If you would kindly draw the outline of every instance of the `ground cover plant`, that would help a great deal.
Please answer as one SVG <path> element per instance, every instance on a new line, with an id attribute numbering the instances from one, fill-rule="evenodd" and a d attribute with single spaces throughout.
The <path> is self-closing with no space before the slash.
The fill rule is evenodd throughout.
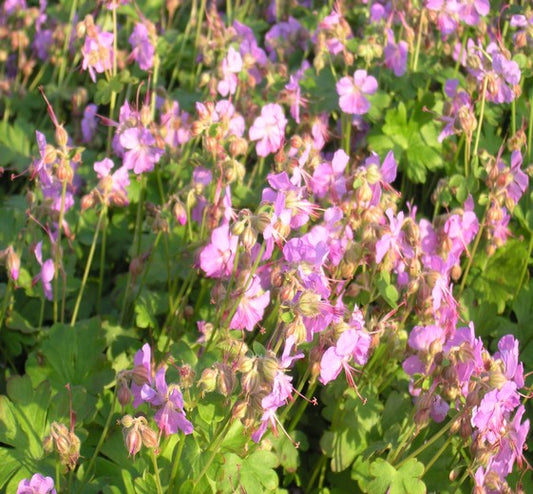
<path id="1" fill-rule="evenodd" d="M 528 452 L 530 375 L 533 364 L 532 207 L 533 73 L 533 9 L 528 1 L 451 0 L 300 2 L 113 0 L 96 2 L 5 0 L 0 9 L 0 167 L 0 361 L 0 490 L 19 493 L 308 492 L 422 493 L 427 492 L 529 492 L 533 489 Z"/>

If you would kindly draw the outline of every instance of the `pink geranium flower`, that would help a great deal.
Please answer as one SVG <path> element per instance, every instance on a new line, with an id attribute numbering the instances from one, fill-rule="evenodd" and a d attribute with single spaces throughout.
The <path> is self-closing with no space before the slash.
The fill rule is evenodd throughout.
<path id="1" fill-rule="evenodd" d="M 349 363 L 352 359 L 359 365 L 363 365 L 367 362 L 371 340 L 371 336 L 364 330 L 351 329 L 342 333 L 335 347 L 330 347 L 323 355 L 320 366 L 320 380 L 324 385 L 335 379 L 344 368 L 349 384 L 353 385 L 352 369 Z"/>
<path id="2" fill-rule="evenodd" d="M 150 70 L 153 66 L 153 62 L 155 51 L 155 49 L 150 39 L 148 28 L 143 23 L 137 23 L 129 39 L 129 42 L 132 47 L 132 52 L 130 56 L 132 58 L 137 62 L 142 70 Z"/>
<path id="3" fill-rule="evenodd" d="M 113 65 L 113 43 L 114 37 L 113 33 L 107 32 L 101 32 L 97 26 L 92 36 L 87 35 L 82 51 L 83 58 L 82 65 L 82 70 L 88 70 L 92 81 L 96 83 L 96 73 L 102 73 L 107 70 L 110 71 Z"/>
<path id="4" fill-rule="evenodd" d="M 246 290 L 230 323 L 230 329 L 245 329 L 248 331 L 252 331 L 255 325 L 263 318 L 264 310 L 268 306 L 270 299 L 270 292 L 262 290 L 258 276 L 254 276 L 249 286 Z"/>
<path id="5" fill-rule="evenodd" d="M 281 148 L 284 138 L 284 134 L 287 121 L 284 115 L 282 107 L 278 104 L 273 103 L 269 103 L 262 108 L 260 116 L 256 118 L 252 126 L 249 131 L 250 140 L 257 141 L 256 150 L 258 156 L 265 157 L 269 154 L 277 152 Z"/>
<path id="6" fill-rule="evenodd" d="M 230 233 L 228 224 L 223 225 L 214 229 L 211 236 L 211 242 L 204 248 L 200 254 L 200 267 L 205 272 L 208 277 L 217 278 L 227 277 L 231 275 L 233 268 L 233 264 L 238 242 L 238 237 Z"/>
<path id="7" fill-rule="evenodd" d="M 352 77 L 344 77 L 339 80 L 336 85 L 337 92 L 340 98 L 339 104 L 342 111 L 349 114 L 362 115 L 368 112 L 370 108 L 370 102 L 365 98 L 365 94 L 369 95 L 373 94 L 378 90 L 377 81 L 373 76 L 369 76 L 366 70 L 357 70 Z"/>
<path id="8" fill-rule="evenodd" d="M 55 269 L 53 260 L 51 258 L 43 262 L 42 259 L 42 242 L 39 242 L 34 249 L 34 253 L 37 260 L 41 267 L 41 271 L 39 275 L 37 275 L 33 281 L 35 284 L 39 279 L 42 284 L 45 297 L 49 300 L 53 300 L 53 294 L 51 281 L 53 280 L 55 273 Z"/>

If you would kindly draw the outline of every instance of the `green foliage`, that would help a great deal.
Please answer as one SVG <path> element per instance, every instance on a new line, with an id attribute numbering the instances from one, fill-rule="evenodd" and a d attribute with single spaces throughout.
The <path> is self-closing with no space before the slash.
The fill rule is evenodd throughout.
<path id="1" fill-rule="evenodd" d="M 433 118 L 424 113 L 423 108 L 432 106 L 432 95 L 424 94 L 415 106 L 411 104 L 407 105 L 401 102 L 396 107 L 388 109 L 385 114 L 384 124 L 381 128 L 377 127 L 371 131 L 368 140 L 370 147 L 382 157 L 392 149 L 399 163 L 399 167 L 413 183 L 425 183 L 428 172 L 434 172 L 443 167 L 442 146 L 438 141 L 438 128 Z"/>
<path id="2" fill-rule="evenodd" d="M 424 472 L 424 465 L 415 459 L 410 459 L 397 469 L 383 459 L 378 459 L 370 465 L 369 472 L 373 479 L 368 485 L 368 490 L 369 494 L 383 494 L 387 493 L 394 494 L 424 494 L 426 491 L 426 487 L 421 478 Z"/>

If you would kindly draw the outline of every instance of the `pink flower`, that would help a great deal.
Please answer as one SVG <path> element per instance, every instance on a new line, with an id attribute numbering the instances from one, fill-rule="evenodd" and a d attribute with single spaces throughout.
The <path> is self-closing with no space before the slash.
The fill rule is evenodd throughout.
<path id="1" fill-rule="evenodd" d="M 182 394 L 179 388 L 175 385 L 168 386 L 165 377 L 166 369 L 162 366 L 156 373 L 155 378 L 156 390 L 151 389 L 152 394 L 145 399 L 154 406 L 161 406 L 153 417 L 160 429 L 167 435 L 177 433 L 179 429 L 186 435 L 193 433 L 193 424 L 187 419 L 183 410 L 184 403 Z"/>
<path id="2" fill-rule="evenodd" d="M 237 310 L 230 323 L 230 329 L 245 329 L 248 331 L 252 331 L 255 325 L 263 318 L 264 310 L 268 306 L 270 299 L 270 291 L 264 292 L 261 287 L 259 278 L 254 275 L 250 284 L 240 301 Z"/>
<path id="3" fill-rule="evenodd" d="M 83 70 L 89 70 L 90 78 L 96 83 L 96 73 L 102 73 L 107 70 L 111 70 L 113 63 L 113 41 L 114 37 L 113 33 L 107 32 L 101 32 L 97 26 L 96 28 L 94 37 L 87 35 L 82 51 L 83 59 L 82 66 Z"/>
<path id="4" fill-rule="evenodd" d="M 49 259 L 43 262 L 42 259 L 42 242 L 39 242 L 34 249 L 34 253 L 36 258 L 38 262 L 41 266 L 41 273 L 32 281 L 35 283 L 39 280 L 41 280 L 45 297 L 49 300 L 53 300 L 52 284 L 51 283 L 54 277 L 55 271 L 54 263 L 52 259 Z"/>
<path id="5" fill-rule="evenodd" d="M 56 494 L 56 490 L 54 487 L 54 480 L 50 477 L 45 477 L 39 473 L 37 473 L 32 476 L 31 480 L 24 479 L 19 482 L 17 490 L 17 494 Z"/>
<path id="6" fill-rule="evenodd" d="M 83 137 L 82 141 L 85 143 L 89 143 L 91 141 L 97 126 L 97 122 L 95 117 L 98 109 L 97 105 L 93 104 L 89 104 L 85 109 L 81 124 L 82 133 Z"/>
<path id="7" fill-rule="evenodd" d="M 354 381 L 351 375 L 352 370 L 348 362 L 352 359 L 358 364 L 363 365 L 367 362 L 371 339 L 369 334 L 363 330 L 350 329 L 342 333 L 335 347 L 330 347 L 323 355 L 320 366 L 320 380 L 324 385 L 335 379 L 343 368 L 350 384 Z"/>
<path id="8" fill-rule="evenodd" d="M 370 104 L 363 94 L 373 95 L 377 90 L 377 80 L 372 76 L 367 75 L 367 70 L 356 70 L 352 78 L 348 77 L 344 77 L 339 80 L 336 85 L 337 92 L 340 97 L 339 104 L 342 111 L 349 114 L 362 115 L 368 112 L 370 108 Z"/>
<path id="9" fill-rule="evenodd" d="M 408 44 L 403 40 L 396 44 L 393 39 L 389 39 L 389 43 L 385 47 L 384 51 L 385 61 L 385 66 L 393 71 L 395 76 L 399 77 L 405 74 L 407 65 Z"/>
<path id="10" fill-rule="evenodd" d="M 126 150 L 123 163 L 126 169 L 133 169 L 134 173 L 138 174 L 151 171 L 164 153 L 160 148 L 156 147 L 156 140 L 148 129 L 141 127 L 132 127 L 121 133 L 119 140 L 122 147 Z"/>
<path id="11" fill-rule="evenodd" d="M 134 30 L 129 38 L 129 42 L 132 47 L 132 52 L 130 57 L 134 59 L 142 70 L 148 70 L 152 68 L 155 49 L 150 40 L 148 28 L 143 23 L 136 23 Z"/>
<path id="12" fill-rule="evenodd" d="M 238 237 L 230 233 L 228 224 L 223 225 L 214 229 L 211 236 L 211 243 L 204 247 L 200 255 L 200 266 L 204 271 L 208 277 L 218 278 L 227 277 L 231 275 L 233 268 L 233 264 L 238 242 Z"/>
<path id="13" fill-rule="evenodd" d="M 259 141 L 256 146 L 257 155 L 265 158 L 268 154 L 277 152 L 281 148 L 284 138 L 284 134 L 287 121 L 285 117 L 281 106 L 274 103 L 269 103 L 262 108 L 260 116 L 256 118 L 252 126 L 249 131 L 249 138 L 254 141 Z"/>
<path id="14" fill-rule="evenodd" d="M 229 94 L 233 95 L 236 91 L 238 83 L 237 74 L 243 69 L 243 63 L 241 55 L 231 45 L 226 56 L 221 63 L 222 77 L 217 86 L 217 89 L 220 94 L 225 97 Z"/>

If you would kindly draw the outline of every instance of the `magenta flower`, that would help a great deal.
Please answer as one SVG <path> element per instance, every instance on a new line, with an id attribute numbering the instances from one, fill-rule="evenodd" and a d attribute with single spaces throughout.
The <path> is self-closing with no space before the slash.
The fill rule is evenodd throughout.
<path id="1" fill-rule="evenodd" d="M 49 259 L 43 262 L 42 259 L 42 242 L 39 242 L 34 249 L 34 253 L 36 258 L 38 262 L 41 266 L 41 273 L 34 278 L 33 283 L 35 283 L 39 280 L 41 280 L 45 297 L 49 300 L 53 300 L 53 296 L 52 287 L 51 281 L 53 280 L 55 273 L 55 269 L 53 260 Z"/>
<path id="2" fill-rule="evenodd" d="M 485 16 L 489 13 L 490 9 L 490 4 L 489 0 L 462 0 L 459 4 L 458 15 L 459 13 L 459 18 L 469 25 L 478 25 L 481 16 Z"/>
<path id="3" fill-rule="evenodd" d="M 270 292 L 262 290 L 259 278 L 254 275 L 250 284 L 240 300 L 237 310 L 232 319 L 230 325 L 230 329 L 245 329 L 248 331 L 252 331 L 256 324 L 263 318 L 264 310 L 268 306 L 270 299 Z"/>
<path id="4" fill-rule="evenodd" d="M 89 104 L 85 109 L 81 124 L 82 133 L 83 137 L 82 142 L 87 143 L 91 141 L 97 126 L 96 113 L 98 109 L 97 105 L 93 104 Z"/>
<path id="5" fill-rule="evenodd" d="M 227 277 L 231 275 L 233 268 L 233 263 L 238 244 L 238 237 L 230 233 L 228 224 L 223 225 L 214 229 L 211 235 L 211 241 L 207 246 L 203 248 L 199 258 L 200 266 L 208 277 L 219 278 Z"/>
<path id="6" fill-rule="evenodd" d="M 331 347 L 323 354 L 320 366 L 320 380 L 324 385 L 337 378 L 342 369 L 344 369 L 349 383 L 354 386 L 351 373 L 352 369 L 349 363 L 352 358 L 358 365 L 364 365 L 367 360 L 371 341 L 371 337 L 366 331 L 362 330 L 350 329 L 342 333 L 334 347 Z"/>
<path id="7" fill-rule="evenodd" d="M 369 76 L 366 70 L 357 70 L 352 77 L 344 77 L 339 80 L 336 85 L 337 92 L 340 97 L 339 104 L 342 111 L 349 114 L 362 115 L 368 112 L 370 108 L 370 103 L 364 96 L 365 94 L 372 95 L 378 90 L 377 81 L 373 76 Z"/>
<path id="8" fill-rule="evenodd" d="M 148 399 L 145 399 L 152 394 L 150 391 L 152 383 L 152 376 L 151 349 L 149 344 L 145 343 L 141 349 L 135 354 L 133 376 L 131 386 L 131 390 L 134 397 L 133 404 L 134 408 L 136 408 Z"/>
<path id="9" fill-rule="evenodd" d="M 256 148 L 257 155 L 265 158 L 268 154 L 277 152 L 281 147 L 283 143 L 285 129 L 287 122 L 281 106 L 274 103 L 269 103 L 262 108 L 260 116 L 256 118 L 252 126 L 249 131 L 250 140 L 257 141 Z"/>
<path id="10" fill-rule="evenodd" d="M 103 160 L 95 162 L 93 167 L 100 181 L 100 188 L 108 204 L 113 203 L 119 206 L 126 206 L 129 202 L 126 189 L 130 183 L 129 173 L 127 168 L 124 165 L 111 174 L 114 164 L 112 160 L 108 158 L 104 158 Z"/>
<path id="11" fill-rule="evenodd" d="M 223 59 L 221 64 L 222 78 L 217 85 L 217 89 L 220 94 L 225 97 L 235 94 L 238 83 L 238 79 L 237 74 L 243 69 L 243 63 L 241 55 L 231 45 L 228 51 L 228 54 Z"/>
<path id="12" fill-rule="evenodd" d="M 164 153 L 163 150 L 155 146 L 156 140 L 148 129 L 141 127 L 133 127 L 126 130 L 120 134 L 120 144 L 126 151 L 124 155 L 123 163 L 126 169 L 132 169 L 137 174 L 152 171 L 155 165 Z"/>
<path id="13" fill-rule="evenodd" d="M 395 76 L 399 77 L 405 74 L 407 67 L 408 44 L 403 40 L 398 43 L 394 43 L 394 40 L 389 40 L 389 43 L 384 47 L 385 65 L 386 67 L 392 70 Z"/>
<path id="14" fill-rule="evenodd" d="M 19 482 L 17 490 L 17 494 L 58 494 L 54 486 L 54 480 L 50 477 L 45 477 L 39 473 L 35 473 L 30 480 L 24 479 Z"/>
<path id="15" fill-rule="evenodd" d="M 189 114 L 180 110 L 179 104 L 177 101 L 173 101 L 170 109 L 165 113 L 161 115 L 161 124 L 166 128 L 166 134 L 164 138 L 167 145 L 173 150 L 177 149 L 191 138 L 191 126 L 189 116 Z"/>
<path id="16" fill-rule="evenodd" d="M 334 154 L 331 163 L 326 162 L 320 164 L 316 167 L 310 182 L 310 186 L 315 195 L 320 198 L 326 197 L 330 197 L 332 201 L 336 203 L 340 201 L 346 192 L 346 180 L 343 174 L 349 160 L 348 155 L 342 150 L 337 150 Z"/>
<path id="17" fill-rule="evenodd" d="M 180 430 L 187 435 L 193 433 L 193 427 L 192 422 L 188 421 L 183 410 L 184 403 L 182 394 L 179 388 L 175 385 L 168 386 L 165 379 L 166 369 L 162 367 L 156 372 L 155 379 L 156 391 L 150 388 L 151 392 L 147 395 L 145 400 L 156 407 L 160 407 L 154 416 L 154 419 L 160 428 L 167 435 L 176 433 Z"/>
<path id="18" fill-rule="evenodd" d="M 88 70 L 92 80 L 96 83 L 96 73 L 100 73 L 111 70 L 113 65 L 113 41 L 114 37 L 113 33 L 107 32 L 101 32 L 99 28 L 95 27 L 94 31 L 95 35 L 94 37 L 87 35 L 82 51 L 83 58 L 82 65 L 83 70 Z"/>
<path id="19" fill-rule="evenodd" d="M 135 27 L 129 38 L 129 42 L 132 47 L 132 52 L 130 56 L 132 58 L 137 62 L 142 70 L 150 70 L 153 66 L 153 61 L 155 49 L 150 39 L 148 28 L 143 23 L 136 23 Z"/>

